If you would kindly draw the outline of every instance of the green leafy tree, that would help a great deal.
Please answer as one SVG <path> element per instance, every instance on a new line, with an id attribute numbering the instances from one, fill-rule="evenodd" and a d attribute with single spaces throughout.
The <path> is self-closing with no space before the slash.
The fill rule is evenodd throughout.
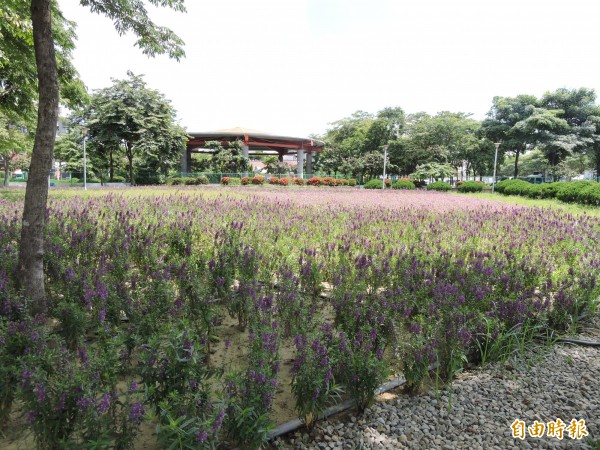
<path id="1" fill-rule="evenodd" d="M 4 178 L 3 183 L 4 187 L 8 186 L 11 171 L 17 168 L 15 164 L 19 155 L 30 153 L 32 142 L 32 137 L 28 131 L 26 124 L 17 120 L 11 120 L 6 116 L 0 113 L 0 162 L 2 166 L 4 174 Z"/>
<path id="2" fill-rule="evenodd" d="M 31 23 L 33 37 L 32 41 L 19 40 L 20 44 L 27 47 L 35 56 L 35 71 L 28 70 L 23 75 L 30 77 L 37 76 L 38 108 L 38 119 L 25 198 L 19 253 L 18 269 L 21 286 L 25 294 L 31 301 L 32 313 L 43 313 L 47 310 L 43 268 L 44 250 L 44 232 L 48 190 L 47 175 L 51 167 L 58 115 L 60 73 L 57 64 L 57 52 L 59 58 L 63 51 L 68 58 L 72 46 L 56 44 L 55 37 L 62 35 L 55 22 L 53 12 L 58 10 L 57 3 L 50 0 L 32 0 L 29 6 L 25 0 L 5 0 L 3 5 L 15 6 L 11 12 L 16 17 L 14 21 Z M 157 26 L 148 16 L 143 0 L 80 0 L 81 5 L 89 7 L 94 12 L 103 14 L 112 19 L 119 34 L 133 32 L 138 38 L 135 44 L 150 56 L 165 53 L 177 59 L 183 57 L 182 42 L 170 29 Z M 184 11 L 183 0 L 150 0 L 151 4 Z M 15 60 L 16 64 L 24 60 L 20 58 Z M 34 67 L 27 63 L 28 68 Z M 13 29 L 19 29 L 17 24 Z"/>
<path id="3" fill-rule="evenodd" d="M 210 166 L 213 171 L 219 173 L 242 173 L 247 171 L 251 168 L 248 160 L 243 154 L 243 144 L 239 141 L 232 142 L 228 147 L 224 147 L 219 141 L 210 141 L 206 143 L 206 148 L 211 148 L 214 152 L 211 161 Z"/>
<path id="4" fill-rule="evenodd" d="M 418 167 L 417 170 L 410 176 L 418 180 L 424 180 L 428 179 L 437 181 L 438 180 L 442 180 L 445 178 L 449 178 L 455 175 L 455 167 L 447 163 L 442 164 L 433 162 L 434 163 L 426 163 Z"/>
<path id="5" fill-rule="evenodd" d="M 170 103 L 160 92 L 148 88 L 142 77 L 128 72 L 129 78 L 124 80 L 113 80 L 112 86 L 99 90 L 92 95 L 89 106 L 83 115 L 88 131 L 91 154 L 108 155 L 109 167 L 109 178 L 112 182 L 114 155 L 122 152 L 127 161 L 128 177 L 131 184 L 135 185 L 135 173 L 142 177 L 147 177 L 148 173 L 167 175 L 169 169 L 178 163 L 186 141 L 186 131 L 176 123 L 176 113 Z"/>
<path id="6" fill-rule="evenodd" d="M 503 142 L 500 148 L 503 152 L 510 151 L 514 156 L 514 165 L 513 176 L 517 178 L 519 171 L 519 158 L 522 153 L 526 151 L 528 147 L 536 143 L 537 137 L 533 134 L 530 126 L 525 126 L 524 121 L 532 115 L 538 106 L 538 100 L 535 96 L 527 95 L 520 95 L 516 97 L 494 97 L 492 107 L 488 114 L 486 119 L 482 122 L 482 132 L 491 142 Z"/>
<path id="7" fill-rule="evenodd" d="M 541 105 L 545 108 L 557 111 L 557 116 L 565 123 L 560 127 L 552 131 L 544 143 L 544 152 L 556 176 L 560 176 L 558 166 L 568 157 L 583 153 L 592 153 L 596 142 L 600 140 L 596 124 L 597 120 L 600 116 L 600 108 L 595 104 L 596 95 L 594 90 L 586 88 L 572 89 L 561 88 L 551 92 L 545 93 L 541 100 Z"/>
<path id="8" fill-rule="evenodd" d="M 405 112 L 399 107 L 388 107 L 378 112 L 375 120 L 369 120 L 370 124 L 364 137 L 364 141 L 359 147 L 362 154 L 375 151 L 380 151 L 383 145 L 387 144 L 391 141 L 398 139 L 403 133 L 405 126 Z"/>

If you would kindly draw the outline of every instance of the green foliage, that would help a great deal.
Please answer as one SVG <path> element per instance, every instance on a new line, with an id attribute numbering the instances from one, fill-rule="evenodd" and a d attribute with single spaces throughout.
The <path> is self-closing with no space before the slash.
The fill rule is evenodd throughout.
<path id="1" fill-rule="evenodd" d="M 192 185 L 206 185 L 210 182 L 206 176 L 199 176 L 197 177 L 172 178 L 170 181 L 170 184 L 177 185 L 177 184 Z"/>
<path id="2" fill-rule="evenodd" d="M 82 113 L 81 118 L 72 120 L 84 122 L 88 129 L 88 138 L 89 152 L 101 162 L 100 168 L 108 173 L 110 178 L 116 167 L 115 162 L 121 156 L 126 157 L 129 182 L 136 184 L 135 178 L 139 178 L 140 184 L 160 184 L 159 175 L 166 176 L 169 170 L 178 165 L 187 137 L 185 131 L 176 122 L 176 113 L 170 103 L 159 91 L 148 88 L 142 76 L 138 76 L 128 71 L 128 80 L 113 80 L 113 86 L 99 90 L 92 95 L 89 107 Z"/>
<path id="3" fill-rule="evenodd" d="M 481 182 L 475 181 L 465 181 L 464 183 L 460 184 L 457 186 L 457 190 L 462 193 L 467 193 L 480 192 L 482 191 L 485 184 Z"/>
<path id="4" fill-rule="evenodd" d="M 450 191 L 453 187 L 448 183 L 441 181 L 437 181 L 427 185 L 426 188 L 427 190 L 446 191 Z"/>
<path id="5" fill-rule="evenodd" d="M 584 187 L 580 191 L 576 200 L 580 203 L 592 205 L 600 205 L 600 184 L 594 182 L 594 184 Z"/>
<path id="6" fill-rule="evenodd" d="M 294 366 L 292 382 L 292 392 L 296 401 L 296 410 L 308 428 L 312 428 L 314 422 L 328 406 L 338 401 L 342 390 L 340 386 L 336 385 L 333 376 L 335 364 L 335 355 L 330 352 L 326 337 L 317 335 L 313 338 L 309 336 L 305 339 L 296 339 L 296 361 L 303 362 Z"/>
<path id="7" fill-rule="evenodd" d="M 594 185 L 596 182 L 588 181 L 574 181 L 572 182 L 566 182 L 561 184 L 558 189 L 556 193 L 556 199 L 569 203 L 579 202 L 579 196 L 583 189 Z"/>
<path id="8" fill-rule="evenodd" d="M 546 183 L 541 185 L 539 197 L 542 198 L 555 198 L 556 194 L 560 187 L 560 182 L 554 182 L 552 183 Z"/>
<path id="9" fill-rule="evenodd" d="M 427 163 L 422 165 L 413 173 L 410 176 L 415 179 L 420 180 L 432 179 L 437 180 L 447 178 L 454 176 L 456 172 L 455 168 L 451 165 L 446 163 Z"/>
<path id="10" fill-rule="evenodd" d="M 527 196 L 533 185 L 527 181 L 516 179 L 512 180 L 506 180 L 503 185 L 502 190 L 498 191 L 506 195 L 520 195 Z"/>
<path id="11" fill-rule="evenodd" d="M 29 5 L 25 2 L 7 0 L 0 11 L 0 116 L 5 115 L 9 116 L 12 123 L 24 122 L 35 123 L 36 102 L 38 98 L 37 85 L 37 72 L 33 41 L 33 29 Z M 58 78 L 62 103 L 71 108 L 81 106 L 87 99 L 84 85 L 72 63 L 72 52 L 75 47 L 75 24 L 64 17 L 57 3 L 52 3 L 52 23 L 58 67 Z"/>
<path id="12" fill-rule="evenodd" d="M 396 182 L 392 185 L 393 190 L 394 189 L 400 189 L 411 190 L 416 188 L 415 184 L 412 181 L 408 180 L 400 180 Z"/>
<path id="13" fill-rule="evenodd" d="M 371 180 L 364 184 L 364 188 L 367 189 L 381 189 L 383 188 L 382 184 L 383 186 L 382 180 L 374 179 Z"/>
<path id="14" fill-rule="evenodd" d="M 232 142 L 228 147 L 224 147 L 219 140 L 206 142 L 205 147 L 214 150 L 210 162 L 210 170 L 219 173 L 242 173 L 251 169 L 248 159 L 243 154 L 243 145 L 241 141 Z"/>

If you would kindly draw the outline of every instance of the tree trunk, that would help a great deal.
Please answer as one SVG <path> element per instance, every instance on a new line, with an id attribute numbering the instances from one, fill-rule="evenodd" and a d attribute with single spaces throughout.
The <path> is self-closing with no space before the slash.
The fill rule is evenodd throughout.
<path id="1" fill-rule="evenodd" d="M 596 147 L 595 145 L 594 150 L 595 167 L 596 171 L 596 181 L 600 180 L 600 146 Z"/>
<path id="2" fill-rule="evenodd" d="M 514 174 L 514 178 L 517 178 L 518 174 L 518 162 L 520 153 L 520 149 L 516 149 L 515 154 Z"/>
<path id="3" fill-rule="evenodd" d="M 131 144 L 125 141 L 126 156 L 128 160 L 128 164 L 129 180 L 131 186 L 135 185 L 134 181 L 133 170 L 133 155 L 131 149 Z"/>
<path id="4" fill-rule="evenodd" d="M 20 243 L 18 271 L 20 286 L 30 303 L 30 309 L 33 314 L 45 313 L 47 308 L 44 280 L 44 236 L 48 191 L 48 177 L 51 167 L 58 115 L 58 103 L 59 93 L 55 53 L 51 24 L 51 0 L 32 0 L 31 5 L 34 45 L 37 70 L 39 98 L 37 127 L 26 190 Z"/>
<path id="5" fill-rule="evenodd" d="M 5 156 L 3 157 L 4 167 L 4 180 L 3 184 L 5 188 L 9 186 L 9 160 L 7 156 Z"/>
<path id="6" fill-rule="evenodd" d="M 112 148 L 110 149 L 109 150 L 109 181 L 112 182 L 114 181 L 114 165 L 113 152 Z"/>

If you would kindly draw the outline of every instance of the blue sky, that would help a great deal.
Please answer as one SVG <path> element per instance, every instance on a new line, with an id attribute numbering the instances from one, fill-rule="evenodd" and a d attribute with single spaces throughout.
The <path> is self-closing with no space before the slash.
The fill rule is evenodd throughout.
<path id="1" fill-rule="evenodd" d="M 131 36 L 119 37 L 108 20 L 79 7 L 77 0 L 59 0 L 66 17 L 77 22 L 79 39 L 74 61 L 84 81 L 91 90 L 109 86 L 111 78 L 124 78 L 128 70 L 144 75 L 149 86 L 159 90 L 173 102 L 181 122 L 191 132 L 239 126 L 281 134 L 304 135 L 324 132 L 329 123 L 347 116 L 357 110 L 375 112 L 387 106 L 401 106 L 407 113 L 423 111 L 433 114 L 443 110 L 469 112 L 480 120 L 489 109 L 494 96 L 537 95 L 561 87 L 573 88 L 588 87 L 600 92 L 600 27 L 596 24 L 600 11 L 600 2 L 589 0 L 549 1 L 533 0 L 465 0 L 452 2 L 441 0 L 187 0 L 188 14 L 154 9 L 152 17 L 158 23 L 172 28 L 186 43 L 186 58 L 178 63 L 163 57 L 148 59 L 135 47 Z"/>

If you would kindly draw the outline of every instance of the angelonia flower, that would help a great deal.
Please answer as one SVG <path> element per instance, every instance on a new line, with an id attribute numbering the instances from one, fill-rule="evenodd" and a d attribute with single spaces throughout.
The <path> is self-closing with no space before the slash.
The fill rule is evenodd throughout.
<path id="1" fill-rule="evenodd" d="M 203 443 L 208 439 L 208 434 L 205 432 L 207 431 L 197 431 L 195 437 L 196 437 L 196 441 L 198 444 L 202 444 Z"/>
<path id="2" fill-rule="evenodd" d="M 136 402 L 131 405 L 129 413 L 129 417 L 131 421 L 135 424 L 140 424 L 145 413 L 143 406 L 140 402 Z"/>

